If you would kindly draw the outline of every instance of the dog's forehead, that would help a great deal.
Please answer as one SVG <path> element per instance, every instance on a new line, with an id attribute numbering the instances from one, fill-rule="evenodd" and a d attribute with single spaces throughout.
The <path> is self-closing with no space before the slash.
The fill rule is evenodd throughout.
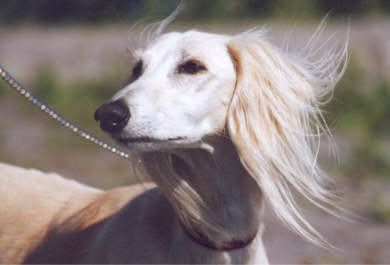
<path id="1" fill-rule="evenodd" d="M 213 56 L 220 56 L 224 53 L 226 53 L 226 45 L 228 37 L 223 35 L 207 33 L 196 31 L 189 31 L 181 33 L 175 32 L 167 33 L 162 35 L 153 42 L 145 51 L 144 55 L 151 55 L 169 53 L 176 53 L 180 52 L 188 56 L 200 57 L 205 56 L 209 58 Z"/>

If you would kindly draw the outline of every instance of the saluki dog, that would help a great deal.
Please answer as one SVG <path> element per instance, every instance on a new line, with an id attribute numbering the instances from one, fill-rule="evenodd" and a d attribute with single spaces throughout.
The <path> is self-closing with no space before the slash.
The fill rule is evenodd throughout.
<path id="1" fill-rule="evenodd" d="M 333 211 L 334 199 L 316 162 L 320 137 L 328 132 L 320 110 L 327 94 L 332 91 L 345 69 L 347 58 L 347 42 L 339 45 L 319 41 L 318 36 L 324 29 L 320 26 L 308 44 L 295 52 L 284 51 L 267 41 L 265 29 L 256 29 L 232 36 L 195 31 L 160 33 L 160 28 L 147 35 L 149 40 L 144 49 L 134 49 L 135 63 L 122 88 L 106 103 L 97 109 L 95 116 L 102 129 L 133 154 L 138 174 L 147 174 L 155 184 L 138 185 L 106 191 L 98 190 L 58 176 L 1 164 L 0 169 L 0 263 L 82 263 L 243 264 L 268 263 L 262 240 L 263 223 L 262 212 L 265 201 L 285 225 L 306 239 L 320 245 L 326 245 L 326 241 L 304 218 L 292 195 L 298 193 L 321 208 Z"/>

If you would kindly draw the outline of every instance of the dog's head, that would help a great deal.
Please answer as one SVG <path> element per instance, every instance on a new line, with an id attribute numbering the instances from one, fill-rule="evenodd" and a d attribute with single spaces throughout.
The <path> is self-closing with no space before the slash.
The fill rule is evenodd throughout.
<path id="1" fill-rule="evenodd" d="M 305 220 L 297 209 L 289 188 L 292 187 L 315 204 L 321 207 L 321 203 L 331 204 L 329 193 L 321 184 L 322 177 L 316 164 L 318 141 L 322 131 L 327 131 L 320 111 L 321 99 L 332 90 L 342 75 L 346 65 L 347 44 L 340 50 L 329 44 L 322 56 L 317 53 L 316 42 L 311 42 L 303 48 L 301 53 L 287 54 L 264 39 L 264 30 L 256 30 L 233 36 L 228 36 L 191 31 L 182 33 L 170 33 L 162 35 L 156 39 L 140 54 L 127 84 L 115 95 L 111 101 L 98 109 L 94 117 L 100 121 L 101 128 L 119 142 L 132 150 L 146 151 L 201 147 L 210 135 L 226 137 L 230 137 L 247 172 L 255 179 L 277 215 L 292 229 L 308 239 L 317 242 L 316 238 L 320 237 Z"/>
<path id="2" fill-rule="evenodd" d="M 149 150 L 193 147 L 199 145 L 205 136 L 219 133 L 223 130 L 230 102 L 234 91 L 236 76 L 234 64 L 228 50 L 228 37 L 220 35 L 191 31 L 183 33 L 169 33 L 161 36 L 151 43 L 143 52 L 139 54 L 128 82 L 112 99 L 109 103 L 105 104 L 97 110 L 95 118 L 100 121 L 101 128 L 112 135 L 114 139 L 133 150 Z"/>

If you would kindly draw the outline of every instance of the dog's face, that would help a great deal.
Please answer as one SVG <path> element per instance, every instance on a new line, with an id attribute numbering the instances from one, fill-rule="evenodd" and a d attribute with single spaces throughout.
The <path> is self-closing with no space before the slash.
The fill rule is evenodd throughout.
<path id="1" fill-rule="evenodd" d="M 111 101 L 98 109 L 94 117 L 101 122 L 101 128 L 122 144 L 132 149 L 139 150 L 156 150 L 174 148 L 185 148 L 197 146 L 201 143 L 204 136 L 215 134 L 223 130 L 229 105 L 234 89 L 236 76 L 234 66 L 227 47 L 228 37 L 220 35 L 190 31 L 183 33 L 169 33 L 161 36 L 153 42 L 140 54 L 129 78 L 129 83 L 114 96 Z"/>

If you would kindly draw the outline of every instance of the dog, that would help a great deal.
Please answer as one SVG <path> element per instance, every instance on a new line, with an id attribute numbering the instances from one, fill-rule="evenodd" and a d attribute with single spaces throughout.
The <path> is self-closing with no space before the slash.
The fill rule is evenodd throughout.
<path id="1" fill-rule="evenodd" d="M 95 117 L 102 130 L 131 152 L 140 173 L 150 176 L 154 183 L 119 188 L 105 192 L 56 175 L 0 164 L 0 263 L 86 263 L 237 264 L 267 264 L 268 260 L 262 240 L 263 222 L 262 214 L 265 201 L 284 224 L 307 240 L 323 246 L 328 243 L 307 221 L 294 200 L 293 191 L 299 193 L 316 205 L 331 212 L 334 204 L 333 196 L 323 183 L 325 177 L 316 164 L 319 137 L 328 132 L 320 108 L 325 96 L 332 91 L 344 72 L 347 62 L 347 41 L 339 48 L 323 42 L 326 52 L 318 56 L 318 35 L 324 30 L 322 25 L 309 42 L 300 52 L 286 52 L 267 41 L 265 29 L 256 29 L 232 36 L 194 31 L 161 33 L 161 27 L 153 31 L 145 48 L 134 50 L 135 64 L 124 85 L 111 99 L 96 110 Z"/>

